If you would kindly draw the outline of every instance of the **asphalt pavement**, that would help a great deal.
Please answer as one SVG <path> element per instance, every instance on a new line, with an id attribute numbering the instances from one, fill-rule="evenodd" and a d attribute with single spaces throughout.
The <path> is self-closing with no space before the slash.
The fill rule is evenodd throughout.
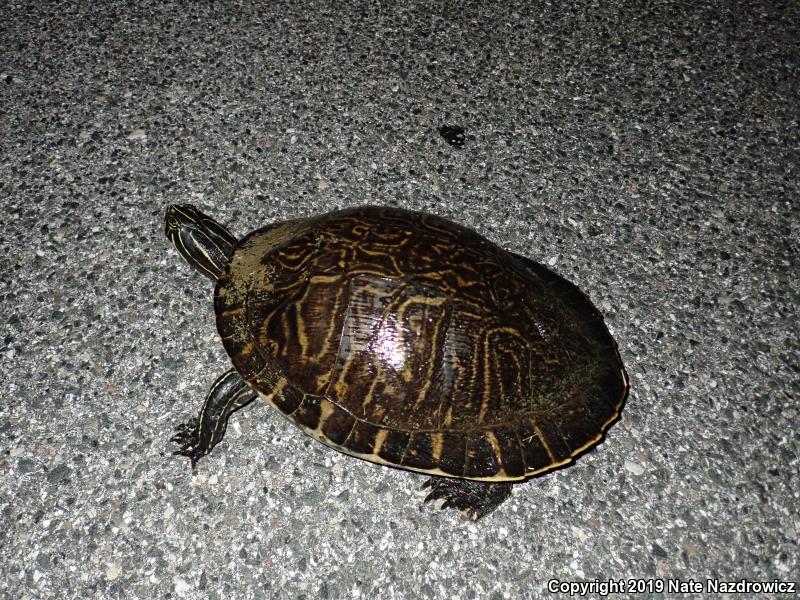
<path id="1" fill-rule="evenodd" d="M 779 597 L 798 576 L 799 490 L 798 466 L 798 317 L 800 5 L 794 2 L 199 2 L 96 2 L 5 2 L 0 9 L 0 491 L 0 597 L 11 599 L 69 598 L 528 599 L 569 596 L 569 583 L 586 584 L 575 597 L 702 597 L 730 581 L 749 589 L 732 597 Z M 163 210 L 172 202 L 192 202 L 240 235 L 271 222 L 362 204 L 392 205 L 438 214 L 475 229 L 501 246 L 540 262 L 577 284 L 603 313 L 632 380 L 628 403 L 604 443 L 571 466 L 516 487 L 510 500 L 479 523 L 422 502 L 424 476 L 362 462 L 313 441 L 262 402 L 232 418 L 225 440 L 192 471 L 186 460 L 171 455 L 173 427 L 194 414 L 213 379 L 229 365 L 215 330 L 211 285 L 185 265 L 163 234 Z M 439 133 L 442 126 L 463 127 L 463 145 L 452 145 Z"/>

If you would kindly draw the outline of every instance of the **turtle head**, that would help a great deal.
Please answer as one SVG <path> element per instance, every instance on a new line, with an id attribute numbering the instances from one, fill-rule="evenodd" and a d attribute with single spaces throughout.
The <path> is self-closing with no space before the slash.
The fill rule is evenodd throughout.
<path id="1" fill-rule="evenodd" d="M 198 210 L 191 203 L 182 205 L 168 205 L 165 217 L 165 233 L 174 246 L 187 262 L 203 274 L 215 281 L 219 279 L 226 270 L 237 244 L 236 238 L 222 225 Z"/>

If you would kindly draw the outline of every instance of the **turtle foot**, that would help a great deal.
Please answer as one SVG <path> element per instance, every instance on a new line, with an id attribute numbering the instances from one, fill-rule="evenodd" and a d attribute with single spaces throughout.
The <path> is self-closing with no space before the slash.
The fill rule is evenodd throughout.
<path id="1" fill-rule="evenodd" d="M 176 434 L 169 440 L 178 445 L 178 449 L 173 452 L 173 455 L 187 456 L 191 461 L 192 468 L 195 469 L 197 461 L 208 452 L 201 449 L 201 437 L 199 429 L 199 423 L 197 418 L 193 418 L 187 423 L 180 424 L 176 428 Z"/>
<path id="2" fill-rule="evenodd" d="M 244 381 L 235 369 L 230 369 L 218 378 L 213 384 L 197 417 L 193 418 L 187 423 L 176 426 L 176 434 L 170 439 L 179 446 L 173 454 L 189 457 L 194 468 L 199 459 L 208 454 L 224 437 L 229 415 L 251 403 L 258 396 Z"/>
<path id="3" fill-rule="evenodd" d="M 490 513 L 511 495 L 512 484 L 507 482 L 486 482 L 440 477 L 434 477 L 425 482 L 422 487 L 432 489 L 423 502 L 445 499 L 440 508 L 454 508 L 460 511 L 469 519 L 476 521 Z"/>

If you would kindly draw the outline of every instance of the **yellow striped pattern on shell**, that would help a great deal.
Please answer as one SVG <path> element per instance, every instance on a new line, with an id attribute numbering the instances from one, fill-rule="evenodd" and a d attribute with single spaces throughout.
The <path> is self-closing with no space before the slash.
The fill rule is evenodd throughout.
<path id="1" fill-rule="evenodd" d="M 618 416 L 627 393 L 627 378 L 614 342 L 596 309 L 577 287 L 537 263 L 501 249 L 473 231 L 435 216 L 391 208 L 363 207 L 272 225 L 252 233 L 239 243 L 227 272 L 220 278 L 215 295 L 218 329 L 234 365 L 251 387 L 306 432 L 333 448 L 375 462 L 439 475 L 489 481 L 515 481 L 563 465 L 597 443 Z"/>

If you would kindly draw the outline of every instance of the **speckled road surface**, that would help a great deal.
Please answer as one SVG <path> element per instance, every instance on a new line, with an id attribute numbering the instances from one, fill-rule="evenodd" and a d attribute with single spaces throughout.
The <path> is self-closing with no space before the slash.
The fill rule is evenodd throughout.
<path id="1" fill-rule="evenodd" d="M 3 2 L 0 12 L 0 324 L 0 598 L 549 598 L 548 582 L 640 581 L 654 591 L 670 582 L 711 581 L 791 582 L 798 574 L 798 412 L 799 66 L 800 13 L 796 2 L 502 3 L 312 3 L 241 2 L 184 4 Z M 601 446 L 571 467 L 521 485 L 498 511 L 477 524 L 421 503 L 423 477 L 358 461 L 312 442 L 264 404 L 235 417 L 224 442 L 192 472 L 168 442 L 174 426 L 192 416 L 210 383 L 228 364 L 214 329 L 210 285 L 182 263 L 163 235 L 162 213 L 169 202 L 193 202 L 241 234 L 270 221 L 365 203 L 389 204 L 433 212 L 474 228 L 501 245 L 546 264 L 584 289 L 605 315 L 631 377 L 632 389 L 622 418 Z M 441 125 L 460 125 L 466 132 L 464 147 L 449 146 L 437 131 Z"/>

